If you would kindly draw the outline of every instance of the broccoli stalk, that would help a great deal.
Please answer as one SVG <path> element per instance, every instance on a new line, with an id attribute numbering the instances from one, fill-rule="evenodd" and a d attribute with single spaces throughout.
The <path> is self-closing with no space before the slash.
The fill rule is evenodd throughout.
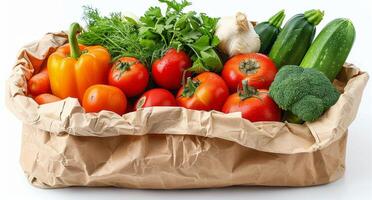
<path id="1" fill-rule="evenodd" d="M 295 119 L 297 115 L 302 121 L 313 121 L 319 118 L 323 113 L 323 112 L 336 103 L 340 94 L 324 74 L 312 68 L 305 69 L 294 65 L 288 65 L 282 67 L 277 74 L 274 81 L 271 86 L 269 92 L 271 96 L 281 109 L 292 112 L 287 116 L 290 119 Z M 291 116 L 291 113 L 292 113 L 296 116 Z M 293 121 L 299 122 L 299 119 Z"/>
<path id="2" fill-rule="evenodd" d="M 304 121 L 296 115 L 289 111 L 285 111 L 283 115 L 283 116 L 282 120 L 285 121 L 289 122 L 290 123 L 300 124 L 304 123 Z"/>

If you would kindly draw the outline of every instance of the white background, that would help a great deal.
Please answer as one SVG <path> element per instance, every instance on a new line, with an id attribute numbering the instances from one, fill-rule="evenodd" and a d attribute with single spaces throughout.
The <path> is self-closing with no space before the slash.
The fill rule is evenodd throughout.
<path id="1" fill-rule="evenodd" d="M 217 189 L 182 190 L 140 190 L 105 188 L 74 188 L 49 190 L 37 189 L 30 185 L 24 176 L 19 164 L 21 124 L 5 107 L 3 90 L 0 90 L 0 199 L 65 199 L 93 200 L 99 199 L 201 199 L 284 199 L 372 199 L 372 135 L 371 128 L 372 110 L 371 83 L 366 88 L 357 118 L 350 127 L 347 152 L 346 173 L 344 177 L 336 182 L 322 186 L 302 188 L 241 187 Z M 1 1 L 0 8 L 0 37 L 1 41 L 0 54 L 0 79 L 3 86 L 15 61 L 17 53 L 21 46 L 41 38 L 45 33 L 63 30 L 68 28 L 70 23 L 75 21 L 82 22 L 82 5 L 92 5 L 106 14 L 111 11 L 130 11 L 140 16 L 150 5 L 157 5 L 156 0 L 146 1 L 106 1 L 27 1 L 13 0 L 11 1 Z M 357 35 L 353 50 L 347 60 L 372 74 L 371 54 L 372 38 L 372 5 L 369 5 L 367 0 L 332 0 L 291 1 L 287 0 L 274 1 L 262 0 L 231 0 L 227 1 L 207 0 L 193 1 L 192 9 L 207 13 L 213 16 L 233 15 L 237 11 L 243 11 L 247 13 L 249 18 L 259 21 L 266 19 L 282 8 L 286 9 L 287 19 L 295 14 L 314 8 L 325 10 L 325 17 L 318 30 L 331 20 L 338 17 L 346 17 L 351 19 L 356 27 Z"/>

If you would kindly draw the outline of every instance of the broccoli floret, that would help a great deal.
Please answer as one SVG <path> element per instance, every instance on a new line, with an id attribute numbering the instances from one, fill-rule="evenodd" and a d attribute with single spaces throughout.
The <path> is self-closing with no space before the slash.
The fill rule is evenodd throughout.
<path id="1" fill-rule="evenodd" d="M 340 94 L 324 74 L 314 69 L 310 68 L 305 69 L 294 65 L 288 65 L 282 67 L 277 74 L 269 90 L 271 96 L 281 109 L 290 111 L 305 121 L 313 121 L 320 117 L 324 111 L 336 103 L 340 95 Z"/>

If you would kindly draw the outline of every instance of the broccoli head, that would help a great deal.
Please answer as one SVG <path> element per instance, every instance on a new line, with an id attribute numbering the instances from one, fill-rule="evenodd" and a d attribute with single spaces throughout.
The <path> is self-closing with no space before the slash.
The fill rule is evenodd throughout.
<path id="1" fill-rule="evenodd" d="M 324 74 L 314 69 L 308 68 L 305 69 L 301 67 L 293 65 L 282 66 L 270 87 L 269 92 L 271 96 L 278 105 L 280 107 L 284 110 L 290 111 L 305 121 L 313 121 L 320 117 L 324 111 L 336 103 L 340 95 L 340 94 Z"/>

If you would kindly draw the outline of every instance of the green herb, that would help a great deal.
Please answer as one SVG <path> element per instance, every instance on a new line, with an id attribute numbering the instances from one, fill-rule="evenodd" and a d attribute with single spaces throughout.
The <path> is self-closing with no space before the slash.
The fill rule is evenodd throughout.
<path id="1" fill-rule="evenodd" d="M 111 13 L 109 17 L 104 17 L 99 14 L 98 10 L 88 7 L 84 7 L 84 19 L 87 24 L 87 29 L 80 34 L 78 38 L 79 42 L 86 45 L 101 45 L 107 48 L 112 56 L 116 59 L 117 57 L 126 56 L 130 56 L 135 57 L 139 59 L 148 66 L 152 62 L 151 58 L 159 56 L 160 55 L 153 55 L 156 54 L 155 49 L 161 47 L 161 44 L 154 44 L 151 48 L 148 46 L 140 43 L 140 39 L 138 35 L 138 30 L 137 25 L 135 20 L 128 18 L 123 18 L 121 13 Z"/>
<path id="2" fill-rule="evenodd" d="M 174 48 L 187 52 L 194 62 L 190 70 L 199 73 L 203 71 L 221 71 L 223 66 L 221 61 L 215 50 L 219 42 L 218 38 L 214 34 L 218 18 L 212 18 L 203 13 L 199 14 L 193 11 L 183 12 L 184 8 L 192 4 L 184 0 L 180 3 L 174 0 L 160 0 L 158 1 L 167 4 L 167 8 L 164 15 L 159 7 L 150 7 L 140 19 L 138 22 L 128 17 L 124 17 L 119 13 L 113 13 L 108 17 L 101 17 L 96 9 L 85 7 L 84 18 L 87 24 L 87 30 L 82 33 L 79 38 L 80 43 L 88 45 L 102 45 L 109 49 L 110 53 L 115 57 L 124 56 L 132 56 L 138 58 L 147 65 L 151 65 L 154 60 L 161 57 L 169 48 Z"/>

